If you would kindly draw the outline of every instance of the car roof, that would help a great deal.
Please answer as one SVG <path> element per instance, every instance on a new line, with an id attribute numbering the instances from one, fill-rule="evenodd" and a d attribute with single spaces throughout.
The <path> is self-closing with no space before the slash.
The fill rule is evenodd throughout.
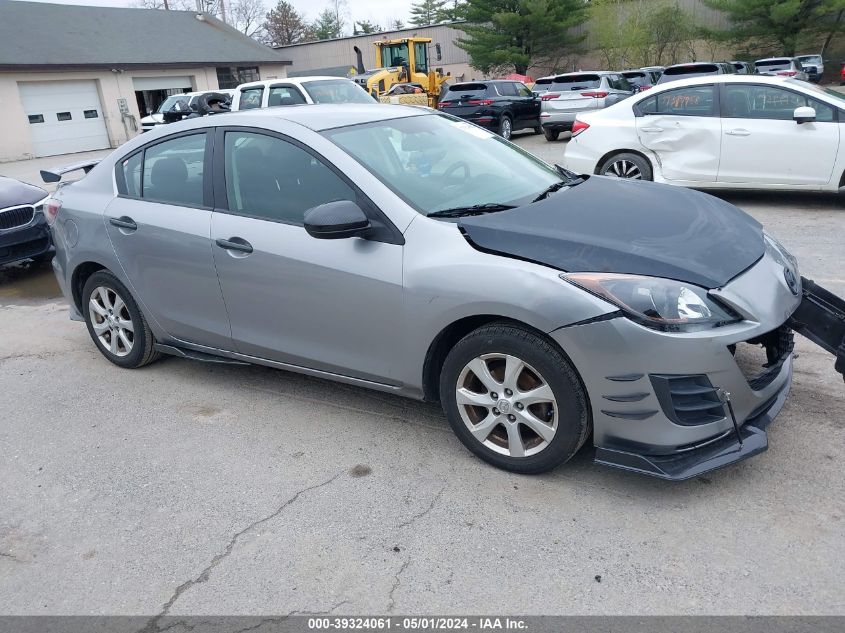
<path id="1" fill-rule="evenodd" d="M 661 84 L 642 94 L 649 95 L 667 90 L 676 89 L 688 86 L 705 85 L 717 83 L 764 84 L 785 87 L 791 89 L 801 89 L 801 85 L 796 85 L 795 80 L 789 77 L 762 75 L 755 74 L 751 75 L 728 74 L 712 75 L 691 77 Z M 816 90 L 814 86 L 807 84 L 806 91 L 817 99 L 830 102 L 836 100 L 832 95 Z M 807 82 L 797 82 L 798 84 Z M 837 103 L 837 107 L 842 107 Z"/>
<path id="2" fill-rule="evenodd" d="M 320 131 L 335 128 L 434 113 L 436 111 L 421 107 L 383 104 L 373 102 L 372 104 L 316 104 L 287 106 L 282 108 L 268 108 L 243 110 L 209 118 L 209 123 L 216 124 L 237 125 L 239 119 L 251 119 L 253 124 L 262 119 L 281 119 L 293 122 L 315 131 Z"/>
<path id="3" fill-rule="evenodd" d="M 768 61 L 791 61 L 796 58 L 784 56 L 780 56 L 778 57 L 772 57 L 755 60 L 754 64 Z"/>
<path id="4" fill-rule="evenodd" d="M 304 82 L 319 80 L 342 80 L 351 81 L 345 77 L 333 76 L 302 76 L 300 77 L 283 77 L 277 78 L 244 83 L 237 86 L 235 90 L 240 90 L 253 87 L 267 86 L 282 83 L 300 85 Z"/>

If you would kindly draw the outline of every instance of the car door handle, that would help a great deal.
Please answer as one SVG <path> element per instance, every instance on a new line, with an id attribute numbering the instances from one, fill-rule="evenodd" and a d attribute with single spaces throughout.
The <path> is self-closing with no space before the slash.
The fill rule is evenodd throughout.
<path id="1" fill-rule="evenodd" d="M 728 135 L 737 136 L 748 136 L 752 133 L 751 132 L 745 129 L 735 129 L 724 132 Z"/>
<path id="2" fill-rule="evenodd" d="M 109 221 L 110 224 L 119 228 L 124 229 L 131 231 L 137 230 L 137 225 L 132 218 L 126 216 L 122 216 L 119 218 L 110 218 Z"/>
<path id="3" fill-rule="evenodd" d="M 656 127 L 642 127 L 644 128 L 640 128 L 642 132 L 651 133 L 655 133 L 662 132 L 664 128 Z"/>
<path id="4" fill-rule="evenodd" d="M 220 247 L 228 251 L 236 251 L 242 253 L 249 254 L 253 252 L 253 248 L 251 244 L 242 238 L 234 237 L 227 240 L 225 239 L 217 239 L 215 243 Z"/>

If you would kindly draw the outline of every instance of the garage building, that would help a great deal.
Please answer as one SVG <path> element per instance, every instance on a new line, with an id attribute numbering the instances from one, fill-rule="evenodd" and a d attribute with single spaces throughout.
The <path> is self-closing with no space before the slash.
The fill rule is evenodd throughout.
<path id="1" fill-rule="evenodd" d="M 152 111 L 170 94 L 233 87 L 246 81 L 284 77 L 290 62 L 280 53 L 257 42 L 210 15 L 189 11 L 174 11 L 96 7 L 0 0 L 0 162 L 115 147 L 140 133 L 140 119 Z"/>

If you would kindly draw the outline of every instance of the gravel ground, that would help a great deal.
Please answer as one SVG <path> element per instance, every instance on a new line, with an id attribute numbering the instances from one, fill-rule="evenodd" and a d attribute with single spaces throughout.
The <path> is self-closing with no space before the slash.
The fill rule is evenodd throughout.
<path id="1" fill-rule="evenodd" d="M 71 323 L 47 266 L 0 268 L 0 614 L 284 614 L 293 612 L 370 613 L 672 614 L 845 614 L 842 570 L 845 565 L 844 382 L 832 372 L 832 357 L 799 339 L 792 397 L 770 430 L 770 451 L 740 464 L 678 485 L 594 466 L 588 448 L 562 469 L 530 478 L 498 471 L 473 458 L 452 436 L 438 407 L 261 367 L 216 366 L 169 358 L 140 371 L 119 370 L 100 357 L 82 324 Z M 803 273 L 845 295 L 842 241 L 845 230 L 843 197 L 776 194 L 727 194 L 723 197 L 749 211 L 799 257 Z M 515 141 L 546 158 L 559 160 L 566 144 L 522 134 Z M 0 173 L 32 175 L 34 163 L 0 166 Z"/>

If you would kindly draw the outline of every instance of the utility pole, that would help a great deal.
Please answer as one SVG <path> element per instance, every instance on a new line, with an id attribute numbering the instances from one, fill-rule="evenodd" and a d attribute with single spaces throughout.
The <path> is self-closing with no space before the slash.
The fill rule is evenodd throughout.
<path id="1" fill-rule="evenodd" d="M 225 23 L 227 22 L 226 17 L 225 0 L 220 0 L 220 4 L 221 20 Z"/>

